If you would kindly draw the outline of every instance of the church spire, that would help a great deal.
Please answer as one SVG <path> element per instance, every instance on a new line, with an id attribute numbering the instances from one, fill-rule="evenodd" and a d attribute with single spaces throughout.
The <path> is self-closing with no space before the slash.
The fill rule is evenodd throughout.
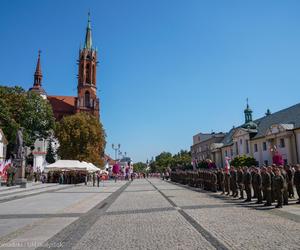
<path id="1" fill-rule="evenodd" d="M 257 125 L 252 119 L 252 111 L 250 107 L 249 108 L 248 97 L 246 101 L 247 102 L 246 109 L 244 111 L 245 118 L 245 122 L 242 126 L 243 128 L 256 130 L 257 129 Z"/>
<path id="2" fill-rule="evenodd" d="M 89 49 L 89 50 L 92 49 L 92 40 L 91 27 L 90 12 L 88 12 L 88 22 L 87 26 L 86 31 L 85 43 L 84 48 Z"/>
<path id="3" fill-rule="evenodd" d="M 244 109 L 245 119 L 245 123 L 248 123 L 252 121 L 252 111 L 249 106 L 248 99 L 248 98 L 246 99 L 247 105 L 245 111 Z"/>
<path id="4" fill-rule="evenodd" d="M 41 61 L 40 56 L 41 52 L 39 49 L 38 54 L 38 58 L 36 68 L 34 75 L 34 80 L 33 87 L 29 89 L 29 91 L 34 92 L 42 96 L 43 99 L 46 99 L 46 93 L 42 87 L 42 74 L 41 65 Z"/>
<path id="5" fill-rule="evenodd" d="M 41 86 L 42 78 L 42 74 L 41 67 L 40 56 L 41 52 L 39 49 L 38 54 L 38 58 L 37 62 L 36 69 L 34 76 L 34 86 Z"/>

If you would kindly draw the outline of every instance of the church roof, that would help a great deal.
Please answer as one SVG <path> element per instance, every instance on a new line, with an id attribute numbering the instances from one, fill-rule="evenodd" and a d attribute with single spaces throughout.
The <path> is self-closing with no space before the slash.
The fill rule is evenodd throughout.
<path id="1" fill-rule="evenodd" d="M 75 111 L 76 97 L 72 96 L 47 96 L 47 98 L 49 101 L 52 107 L 54 115 L 56 119 L 60 119 L 65 115 L 70 115 L 75 113 Z"/>

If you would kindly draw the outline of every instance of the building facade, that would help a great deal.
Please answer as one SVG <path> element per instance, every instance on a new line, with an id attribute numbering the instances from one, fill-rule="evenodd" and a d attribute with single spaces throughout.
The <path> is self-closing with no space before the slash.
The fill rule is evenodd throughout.
<path id="1" fill-rule="evenodd" d="M 193 144 L 191 147 L 191 151 L 192 161 L 195 162 L 199 162 L 211 158 L 212 150 L 213 150 L 212 145 L 219 143 L 222 141 L 225 135 L 224 133 L 200 133 L 193 136 Z"/>
<path id="2" fill-rule="evenodd" d="M 249 156 L 255 158 L 258 166 L 274 164 L 274 155 L 281 156 L 283 164 L 296 164 L 300 163 L 300 154 L 299 150 L 300 146 L 300 103 L 290 107 L 271 114 L 269 110 L 266 112 L 265 116 L 255 120 L 252 120 L 252 110 L 250 109 L 248 103 L 245 111 L 244 109 L 245 120 L 244 124 L 233 128 L 228 132 L 220 142 L 211 144 L 209 159 L 213 160 L 218 167 L 224 167 L 226 158 L 233 159 L 238 156 Z"/>

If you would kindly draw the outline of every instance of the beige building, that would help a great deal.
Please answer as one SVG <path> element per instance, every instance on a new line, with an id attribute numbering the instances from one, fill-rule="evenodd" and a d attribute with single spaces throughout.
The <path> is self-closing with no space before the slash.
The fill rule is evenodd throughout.
<path id="1" fill-rule="evenodd" d="M 225 134 L 221 132 L 219 133 L 200 133 L 194 136 L 193 137 L 193 144 L 191 147 L 192 162 L 197 162 L 211 158 L 211 155 L 214 148 L 212 147 L 216 144 L 220 143 L 223 139 L 225 135 Z"/>
<path id="2" fill-rule="evenodd" d="M 224 167 L 226 157 L 233 159 L 237 156 L 247 155 L 255 158 L 258 166 L 273 164 L 273 157 L 275 153 L 282 157 L 284 164 L 294 164 L 299 163 L 300 155 L 299 149 L 300 147 L 300 103 L 272 114 L 268 111 L 264 117 L 253 121 L 252 118 L 252 110 L 250 109 L 248 103 L 244 112 L 245 116 L 245 123 L 238 127 L 232 129 L 225 135 L 221 141 L 217 142 L 211 143 L 209 152 L 210 154 L 209 158 L 215 162 L 218 167 Z M 193 150 L 196 146 L 194 144 L 192 148 Z M 194 157 L 197 155 L 194 150 Z"/>

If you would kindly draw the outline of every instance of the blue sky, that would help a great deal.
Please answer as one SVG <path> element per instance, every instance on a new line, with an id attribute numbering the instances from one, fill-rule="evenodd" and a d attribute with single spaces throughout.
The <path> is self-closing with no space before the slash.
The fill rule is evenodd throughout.
<path id="1" fill-rule="evenodd" d="M 238 125 L 244 122 L 243 111 L 247 96 L 255 119 L 263 116 L 268 107 L 273 112 L 300 102 L 300 1 L 273 1 L 175 0 L 100 0 L 96 1 L 62 0 L 1 0 L 0 5 L 0 49 L 1 53 L 0 68 L 0 85 L 20 85 L 27 89 L 32 85 L 38 49 L 42 50 L 43 87 L 50 95 L 76 95 L 78 50 L 84 39 L 88 11 L 91 10 L 93 43 L 99 50 L 99 62 L 97 82 L 101 104 L 101 119 L 107 132 L 107 152 L 113 156 L 112 143 L 121 143 L 121 151 L 126 151 L 136 161 L 149 159 L 162 151 L 177 152 L 181 149 L 189 149 L 192 142 L 192 136 L 198 132 L 227 131 L 234 125 Z"/>

